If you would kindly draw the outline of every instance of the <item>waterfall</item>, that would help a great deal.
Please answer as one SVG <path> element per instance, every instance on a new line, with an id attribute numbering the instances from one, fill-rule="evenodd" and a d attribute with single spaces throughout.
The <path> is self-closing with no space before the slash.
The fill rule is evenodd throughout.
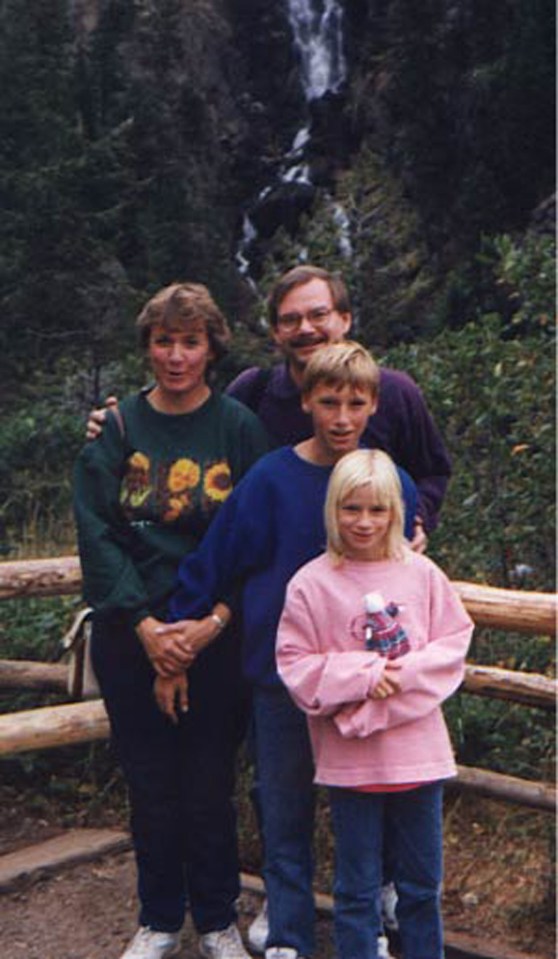
<path id="1" fill-rule="evenodd" d="M 343 51 L 342 8 L 337 0 L 288 0 L 288 17 L 293 33 L 294 43 L 300 57 L 302 85 L 307 102 L 321 99 L 327 92 L 336 93 L 346 78 L 346 63 Z M 299 156 L 310 139 L 310 127 L 306 125 L 297 132 L 286 159 Z M 283 182 L 303 181 L 308 182 L 308 168 L 300 165 L 290 168 L 281 175 Z"/>
<path id="2" fill-rule="evenodd" d="M 235 256 L 235 260 L 238 271 L 247 281 L 253 292 L 257 294 L 257 288 L 255 283 L 250 274 L 250 247 L 257 238 L 257 231 L 251 219 L 248 214 L 244 214 L 242 226 L 241 238 L 238 244 Z"/>
<path id="3" fill-rule="evenodd" d="M 346 64 L 343 52 L 342 7 L 336 0 L 288 0 L 288 16 L 293 32 L 295 45 L 299 53 L 301 62 L 301 78 L 307 101 L 319 99 L 327 92 L 337 92 L 346 77 Z"/>
<path id="4" fill-rule="evenodd" d="M 310 117 L 311 107 L 327 95 L 336 95 L 347 77 L 347 67 L 343 49 L 343 9 L 341 0 L 286 0 L 286 11 L 293 35 L 293 41 L 300 59 L 300 76 L 307 108 L 308 117 L 305 123 L 297 132 L 277 171 L 274 182 L 264 187 L 243 217 L 242 232 L 235 257 L 238 270 L 255 293 L 257 289 L 251 273 L 252 255 L 261 237 L 256 222 L 266 204 L 269 211 L 283 203 L 289 203 L 303 211 L 311 202 L 316 190 L 312 180 L 311 168 L 307 158 L 307 149 L 311 142 L 312 132 Z M 349 219 L 341 206 L 326 190 L 322 192 L 330 210 L 332 228 L 337 237 L 337 244 L 340 254 L 348 259 L 352 254 Z M 308 251 L 300 250 L 298 259 L 305 260 Z"/>

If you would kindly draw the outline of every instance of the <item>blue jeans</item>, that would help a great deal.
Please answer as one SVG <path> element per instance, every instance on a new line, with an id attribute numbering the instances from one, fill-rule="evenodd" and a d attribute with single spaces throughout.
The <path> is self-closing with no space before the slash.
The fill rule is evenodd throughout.
<path id="1" fill-rule="evenodd" d="M 268 905 L 269 929 L 268 946 L 286 946 L 296 949 L 302 956 L 310 956 L 314 952 L 313 845 L 315 794 L 313 783 L 314 766 L 305 715 L 296 707 L 283 687 L 255 687 L 253 696 L 256 760 L 264 845 L 264 874 Z"/>
<path id="2" fill-rule="evenodd" d="M 134 631 L 121 618 L 94 618 L 92 656 L 111 724 L 112 738 L 127 781 L 131 812 L 131 826 L 138 872 L 139 922 L 159 931 L 175 932 L 182 927 L 187 901 L 199 934 L 224 928 L 236 919 L 235 903 L 240 891 L 235 809 L 233 799 L 236 750 L 244 734 L 248 702 L 241 678 L 238 642 L 230 632 L 206 650 L 189 672 L 190 708 L 175 727 L 157 708 L 153 694 L 154 672 Z"/>
<path id="3" fill-rule="evenodd" d="M 362 793 L 347 789 L 331 787 L 329 791 L 336 853 L 334 892 L 334 921 L 336 945 L 339 959 L 377 959 L 377 936 L 380 931 L 379 897 L 382 880 L 382 853 L 385 837 L 390 850 L 390 862 L 398 896 L 397 915 L 404 959 L 440 959 L 444 955 L 440 904 L 442 873 L 442 811 L 443 785 L 439 782 L 404 792 L 394 793 Z"/>

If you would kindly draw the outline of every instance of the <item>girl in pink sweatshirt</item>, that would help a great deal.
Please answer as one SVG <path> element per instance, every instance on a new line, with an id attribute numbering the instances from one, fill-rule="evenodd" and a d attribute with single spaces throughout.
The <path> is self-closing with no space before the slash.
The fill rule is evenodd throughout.
<path id="1" fill-rule="evenodd" d="M 404 959 L 441 959 L 443 952 L 440 900 L 442 876 L 442 782 L 457 773 L 441 705 L 460 685 L 473 624 L 445 575 L 431 560 L 408 549 L 403 536 L 403 509 L 399 479 L 390 457 L 378 450 L 358 450 L 340 459 L 331 476 L 325 508 L 328 551 L 299 570 L 289 584 L 277 642 L 278 671 L 296 703 L 307 713 L 318 783 L 328 785 L 336 850 L 334 930 L 339 959 L 376 959 L 384 836 L 398 896 L 397 912 Z"/>

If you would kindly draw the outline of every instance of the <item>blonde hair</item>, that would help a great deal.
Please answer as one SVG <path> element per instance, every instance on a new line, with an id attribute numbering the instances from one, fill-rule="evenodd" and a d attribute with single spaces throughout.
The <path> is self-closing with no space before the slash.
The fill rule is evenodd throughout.
<path id="1" fill-rule="evenodd" d="M 391 521 L 387 532 L 385 558 L 390 559 L 404 560 L 408 552 L 404 537 L 404 508 L 401 484 L 397 470 L 391 458 L 384 451 L 360 449 L 347 454 L 338 461 L 329 480 L 324 512 L 327 537 L 327 550 L 334 563 L 339 564 L 344 556 L 344 545 L 339 531 L 338 512 L 345 499 L 357 489 L 365 487 L 369 488 L 379 503 L 391 510 Z"/>
<path id="2" fill-rule="evenodd" d="M 361 344 L 349 340 L 323 346 L 312 355 L 304 371 L 301 389 L 302 397 L 308 396 L 319 382 L 340 388 L 346 385 L 369 392 L 374 400 L 378 397 L 380 373 L 379 368 L 371 355 Z"/>
<path id="3" fill-rule="evenodd" d="M 179 327 L 198 319 L 203 322 L 211 348 L 216 360 L 220 359 L 227 351 L 231 336 L 227 322 L 205 286 L 197 283 L 181 283 L 175 282 L 159 290 L 146 304 L 137 318 L 136 323 L 142 347 L 147 350 L 152 328 L 160 325 L 167 330 Z"/>

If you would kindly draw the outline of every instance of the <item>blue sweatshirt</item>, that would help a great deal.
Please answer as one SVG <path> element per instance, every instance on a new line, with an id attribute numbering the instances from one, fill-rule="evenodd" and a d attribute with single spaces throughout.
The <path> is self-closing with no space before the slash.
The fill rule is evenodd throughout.
<path id="1" fill-rule="evenodd" d="M 385 450 L 393 461 L 405 469 L 416 483 L 418 500 L 417 512 L 422 517 L 427 533 L 435 529 L 451 471 L 451 464 L 441 436 L 433 420 L 420 389 L 411 377 L 400 371 L 382 367 L 380 371 L 380 383 L 377 411 L 371 416 L 361 439 L 361 445 L 366 448 Z M 299 389 L 292 379 L 287 363 L 281 363 L 266 371 L 255 367 L 244 370 L 227 388 L 227 393 L 246 405 L 256 413 L 268 432 L 273 446 L 294 445 L 312 435 L 313 430 L 311 417 L 302 410 Z"/>
<path id="2" fill-rule="evenodd" d="M 207 615 L 219 599 L 230 604 L 237 590 L 242 590 L 243 668 L 247 679 L 257 685 L 271 686 L 280 684 L 275 662 L 275 641 L 288 581 L 301 566 L 317 556 L 325 549 L 326 541 L 323 512 L 328 482 L 333 467 L 317 466 L 300 458 L 291 447 L 283 447 L 263 457 L 248 472 L 221 508 L 198 549 L 184 558 L 179 567 L 177 588 L 169 604 L 169 618 L 173 620 L 199 618 Z M 406 516 L 405 535 L 411 538 L 416 506 L 416 486 L 406 472 L 398 469 L 403 489 Z"/>

